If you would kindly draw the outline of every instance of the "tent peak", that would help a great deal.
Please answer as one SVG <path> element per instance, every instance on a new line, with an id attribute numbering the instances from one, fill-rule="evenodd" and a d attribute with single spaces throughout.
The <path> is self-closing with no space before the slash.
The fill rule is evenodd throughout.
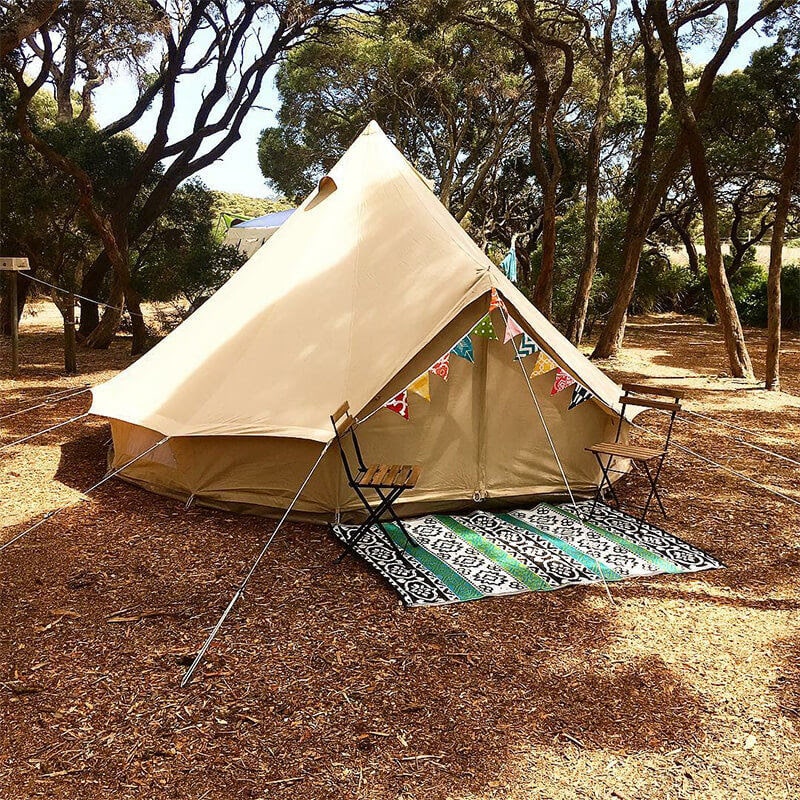
<path id="1" fill-rule="evenodd" d="M 371 120 L 367 125 L 363 131 L 361 135 L 369 135 L 378 133 L 385 135 L 382 129 L 376 120 Z"/>

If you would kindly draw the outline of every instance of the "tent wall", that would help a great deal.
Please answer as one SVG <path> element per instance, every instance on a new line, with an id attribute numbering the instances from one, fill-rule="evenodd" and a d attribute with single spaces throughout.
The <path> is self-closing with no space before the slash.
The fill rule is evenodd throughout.
<path id="1" fill-rule="evenodd" d="M 511 504 L 566 493 L 563 480 L 512 345 L 473 336 L 475 364 L 451 354 L 449 381 L 431 375 L 431 402 L 411 394 L 410 421 L 381 408 L 358 429 L 366 459 L 386 463 L 419 463 L 424 468 L 416 490 L 405 494 L 398 508 L 406 515 L 492 503 Z M 127 478 L 156 491 L 183 498 L 193 495 L 198 503 L 274 516 L 286 508 L 322 449 L 319 443 L 301 439 L 253 436 L 175 437 L 124 472 Z M 573 491 L 584 496 L 592 491 L 601 477 L 593 456 L 585 451 L 584 446 L 613 436 L 618 418 L 593 400 L 568 411 L 571 388 L 551 397 L 554 372 L 531 381 L 549 430 Z M 355 513 L 361 508 L 346 484 L 336 448 L 330 449 L 296 506 L 296 517 L 331 519 L 336 510 Z M 475 304 L 461 314 L 421 352 L 379 396 L 378 404 L 406 385 L 467 332 L 482 311 Z M 112 421 L 115 466 L 121 465 L 160 439 L 162 434 L 121 421 Z M 525 359 L 523 363 L 530 372 L 534 359 Z M 497 333 L 502 339 L 502 326 L 497 324 Z"/>

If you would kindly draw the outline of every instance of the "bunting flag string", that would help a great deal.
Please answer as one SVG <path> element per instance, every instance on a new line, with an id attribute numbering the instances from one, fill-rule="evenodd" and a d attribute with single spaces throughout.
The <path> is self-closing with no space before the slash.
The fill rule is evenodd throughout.
<path id="1" fill-rule="evenodd" d="M 523 332 L 523 337 L 517 348 L 517 355 L 515 355 L 515 360 L 519 360 L 530 355 L 541 352 L 541 349 L 533 338 Z"/>
<path id="2" fill-rule="evenodd" d="M 430 386 L 429 373 L 427 370 L 408 386 L 408 391 L 413 392 L 427 401 L 430 402 Z"/>
<path id="3" fill-rule="evenodd" d="M 407 390 L 403 390 L 385 404 L 384 407 L 393 412 L 398 414 L 408 421 L 409 417 L 408 395 Z"/>
<path id="4" fill-rule="evenodd" d="M 568 373 L 559 367 L 557 370 L 553 385 L 550 394 L 552 396 L 572 385 L 576 383 L 575 379 Z"/>
<path id="5" fill-rule="evenodd" d="M 567 410 L 571 410 L 584 402 L 593 398 L 594 397 L 593 393 L 584 386 L 579 383 L 576 383 L 573 391 L 571 400 Z"/>
<path id="6" fill-rule="evenodd" d="M 494 287 L 491 291 L 489 311 L 480 321 L 447 352 L 443 355 L 427 370 L 413 381 L 402 391 L 385 403 L 384 407 L 408 420 L 410 416 L 409 407 L 409 393 L 416 394 L 431 403 L 430 374 L 434 374 L 447 381 L 449 377 L 451 353 L 471 363 L 475 364 L 475 352 L 471 336 L 480 336 L 493 340 L 498 339 L 491 317 L 492 310 L 501 309 L 504 313 L 505 329 L 503 343 L 507 343 L 521 335 L 519 343 L 515 345 L 515 361 L 534 355 L 534 365 L 530 377 L 535 378 L 555 370 L 556 372 L 550 395 L 553 396 L 574 385 L 568 409 L 572 409 L 594 397 L 593 393 L 560 367 L 541 347 L 534 338 L 526 333 L 515 319 L 507 312 L 505 304 Z"/>
<path id="7" fill-rule="evenodd" d="M 469 334 L 467 334 L 454 346 L 450 352 L 461 358 L 466 360 L 471 363 L 474 363 L 474 348 Z"/>
<path id="8" fill-rule="evenodd" d="M 519 325 L 510 315 L 506 315 L 506 328 L 503 343 L 505 344 L 512 340 L 514 337 L 524 333 L 523 329 Z"/>
<path id="9" fill-rule="evenodd" d="M 506 309 L 505 303 L 499 295 L 496 288 L 492 288 L 491 291 L 490 298 L 489 313 L 496 309 L 501 309 L 505 311 Z"/>
<path id="10" fill-rule="evenodd" d="M 488 314 L 482 318 L 472 330 L 470 334 L 484 337 L 490 339 L 495 340 L 497 339 L 491 319 L 491 318 Z"/>
<path id="11" fill-rule="evenodd" d="M 533 378 L 547 373 L 557 368 L 557 364 L 543 351 L 540 351 L 536 360 L 534 368 L 530 375 L 531 378 Z"/>
<path id="12" fill-rule="evenodd" d="M 442 378 L 446 382 L 449 375 L 449 359 L 450 353 L 449 351 L 441 357 L 429 368 L 428 372 L 435 374 Z"/>

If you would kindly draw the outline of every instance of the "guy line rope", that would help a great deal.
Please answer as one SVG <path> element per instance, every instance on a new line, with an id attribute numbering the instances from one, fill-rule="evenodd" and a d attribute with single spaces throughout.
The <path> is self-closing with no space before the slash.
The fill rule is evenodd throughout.
<path id="1" fill-rule="evenodd" d="M 0 445 L 0 452 L 29 441 L 40 436 L 80 420 L 88 416 L 90 412 L 87 411 L 70 419 L 53 425 L 45 429 L 23 437 L 12 442 Z"/>
<path id="2" fill-rule="evenodd" d="M 514 346 L 516 357 L 529 391 L 556 462 L 570 499 L 572 509 L 577 517 L 580 525 L 588 533 L 590 529 L 577 506 L 573 493 L 542 412 L 515 340 L 512 336 L 511 341 Z M 596 568 L 601 577 L 604 588 L 609 600 L 613 603 L 615 602 L 610 590 L 603 570 L 600 566 L 598 559 L 594 558 Z M 505 325 L 508 325 L 509 315 L 503 303 L 499 306 Z"/>
<path id="3" fill-rule="evenodd" d="M 73 388 L 54 394 L 62 394 L 62 396 L 46 400 L 44 399 L 38 404 L 25 408 L 0 416 L 0 421 L 2 421 L 44 407 L 53 405 L 60 402 L 73 398 L 90 391 L 92 387 L 86 384 L 81 388 Z"/>
<path id="4" fill-rule="evenodd" d="M 216 636 L 238 600 L 243 596 L 246 586 L 263 558 L 267 552 L 275 537 L 284 524 L 294 506 L 334 440 L 332 437 L 324 446 L 319 456 L 304 480 L 281 518 L 260 551 L 217 622 L 214 626 L 183 677 L 180 684 L 182 688 L 188 684 Z"/>
<path id="5" fill-rule="evenodd" d="M 108 472 L 105 476 L 82 492 L 83 495 L 87 495 L 134 463 L 165 443 L 170 437 L 166 436 L 121 466 L 113 470 Z M 58 514 L 67 509 L 75 506 L 77 504 L 70 504 L 56 509 L 45 514 L 43 518 L 26 529 L 0 545 L 0 552 L 1 552 Z M 83 497 L 78 502 L 82 502 L 87 498 Z"/>

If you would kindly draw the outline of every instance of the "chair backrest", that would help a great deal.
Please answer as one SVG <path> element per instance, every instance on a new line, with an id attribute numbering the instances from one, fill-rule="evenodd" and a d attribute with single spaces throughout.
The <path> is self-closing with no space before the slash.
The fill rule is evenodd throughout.
<path id="1" fill-rule="evenodd" d="M 682 397 L 681 391 L 669 388 L 630 383 L 622 383 L 623 394 L 619 399 L 622 409 L 616 435 L 617 442 L 621 433 L 623 419 L 625 411 L 628 406 L 634 406 L 663 411 L 671 415 L 667 431 L 664 448 L 666 451 L 670 441 L 676 416 L 681 409 L 680 401 Z M 667 400 L 662 398 L 672 398 Z"/>
<path id="2" fill-rule="evenodd" d="M 352 441 L 357 461 L 361 470 L 366 470 L 366 468 L 356 434 L 358 420 L 349 413 L 349 404 L 346 400 L 330 417 L 332 423 L 343 464 L 348 480 L 352 484 L 354 480 L 354 474 L 344 446 L 345 437 L 349 436 Z"/>

